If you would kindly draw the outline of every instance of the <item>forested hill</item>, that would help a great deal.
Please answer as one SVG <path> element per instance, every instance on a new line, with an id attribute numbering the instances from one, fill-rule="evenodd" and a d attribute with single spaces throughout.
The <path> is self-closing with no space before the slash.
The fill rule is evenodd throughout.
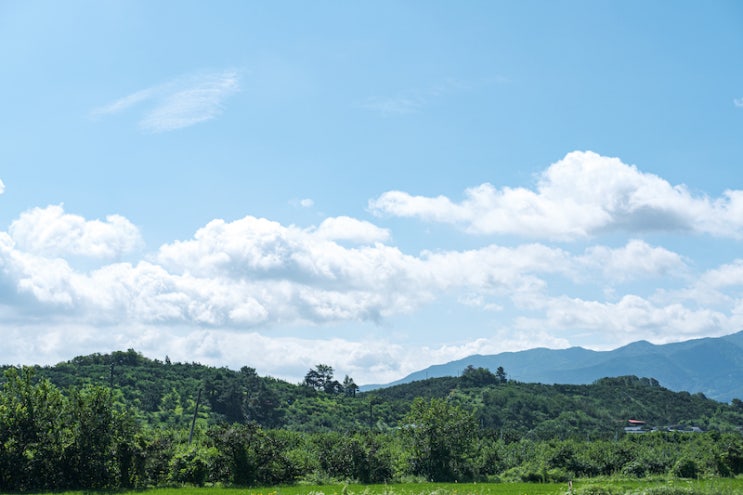
<path id="1" fill-rule="evenodd" d="M 46 378 L 63 391 L 88 386 L 111 387 L 117 402 L 131 410 L 141 423 L 152 427 L 185 428 L 190 425 L 198 401 L 198 425 L 203 428 L 218 423 L 256 423 L 265 428 L 311 432 L 385 430 L 399 427 L 415 398 L 442 398 L 474 413 L 482 429 L 514 438 L 612 437 L 622 433 L 628 419 L 642 420 L 653 426 L 696 426 L 705 430 L 738 431 L 743 424 L 743 402 L 736 399 L 729 405 L 709 399 L 703 395 L 669 391 L 653 379 L 628 376 L 600 379 L 589 385 L 545 385 L 508 380 L 505 369 L 493 374 L 485 368 L 467 367 L 459 377 L 433 378 L 362 393 L 347 375 L 343 381 L 335 380 L 332 367 L 319 365 L 309 370 L 304 384 L 294 384 L 268 377 L 261 377 L 249 366 L 237 371 L 191 363 L 174 363 L 148 359 L 133 350 L 83 356 L 53 366 L 33 367 L 34 380 Z"/>

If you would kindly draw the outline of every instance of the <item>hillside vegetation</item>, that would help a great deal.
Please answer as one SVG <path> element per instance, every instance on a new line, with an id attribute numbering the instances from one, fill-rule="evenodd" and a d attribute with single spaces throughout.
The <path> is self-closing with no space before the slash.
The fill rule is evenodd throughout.
<path id="1" fill-rule="evenodd" d="M 151 360 L 132 350 L 79 357 L 51 367 L 4 368 L 0 398 L 0 491 L 48 488 L 115 488 L 215 482 L 238 485 L 267 485 L 300 481 L 354 480 L 366 483 L 421 479 L 444 481 L 488 480 L 557 481 L 576 477 L 619 474 L 638 477 L 665 474 L 687 477 L 743 474 L 743 402 L 736 399 L 727 405 L 696 394 L 666 390 L 654 379 L 629 376 L 600 379 L 590 385 L 542 385 L 508 380 L 506 371 L 469 367 L 458 377 L 435 378 L 363 393 L 348 376 L 339 382 L 328 365 L 315 365 L 300 385 L 262 376 L 247 366 L 238 371 L 201 365 Z M 660 431 L 640 435 L 624 433 L 628 419 L 641 420 Z M 679 433 L 666 430 L 689 430 L 693 425 L 707 433 Z"/>

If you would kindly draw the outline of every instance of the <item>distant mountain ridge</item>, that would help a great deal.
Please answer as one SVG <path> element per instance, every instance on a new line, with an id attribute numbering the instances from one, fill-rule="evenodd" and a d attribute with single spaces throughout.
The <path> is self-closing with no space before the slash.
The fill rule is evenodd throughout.
<path id="1" fill-rule="evenodd" d="M 444 364 L 435 365 L 413 373 L 402 379 L 385 385 L 366 385 L 361 390 L 371 390 L 433 377 L 458 376 L 468 366 L 487 368 L 494 372 L 500 365 L 504 368 L 509 378 L 517 381 L 550 384 L 589 384 L 601 378 L 627 375 L 654 378 L 663 386 L 671 390 L 699 393 L 721 402 L 729 402 L 734 398 L 743 398 L 743 331 L 722 337 L 697 339 L 661 345 L 656 345 L 646 341 L 638 341 L 610 351 L 594 351 L 578 347 L 557 350 L 541 348 L 515 352 L 506 352 L 493 355 L 474 355 Z"/>

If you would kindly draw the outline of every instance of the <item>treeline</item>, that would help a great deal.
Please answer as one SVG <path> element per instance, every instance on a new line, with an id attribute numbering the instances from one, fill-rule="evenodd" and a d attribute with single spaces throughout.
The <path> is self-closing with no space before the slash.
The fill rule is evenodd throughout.
<path id="1" fill-rule="evenodd" d="M 608 475 L 636 476 L 671 475 L 683 477 L 731 476 L 743 473 L 743 403 L 721 404 L 699 394 L 673 393 L 653 380 L 634 377 L 607 378 L 586 386 L 550 386 L 509 381 L 505 372 L 469 367 L 458 377 L 432 379 L 361 394 L 350 376 L 336 381 L 331 367 L 319 365 L 309 370 L 301 385 L 260 377 L 249 367 L 236 371 L 199 365 L 152 361 L 130 352 L 82 357 L 54 367 L 6 368 L 0 393 L 0 492 L 51 489 L 124 488 L 187 484 L 271 485 L 309 481 L 353 480 L 369 484 L 409 480 L 462 481 L 558 481 L 578 477 Z M 626 436 L 622 430 L 628 418 L 642 419 L 655 426 L 701 426 L 706 433 L 653 433 Z"/>
<path id="2" fill-rule="evenodd" d="M 510 442 L 480 428 L 474 413 L 443 399 L 414 399 L 399 428 L 383 431 L 368 430 L 353 433 L 329 432 L 311 433 L 263 428 L 254 423 L 225 423 L 197 429 L 192 439 L 188 429 L 153 428 L 136 421 L 136 412 L 117 402 L 115 392 L 98 385 L 87 385 L 64 394 L 46 379 L 35 382 L 31 369 L 8 370 L 0 399 L 0 491 L 123 488 L 185 484 L 276 485 L 301 481 L 324 482 L 340 480 L 377 483 L 417 479 L 439 481 L 562 481 L 576 477 L 620 474 L 637 477 L 662 474 L 682 477 L 731 476 L 743 473 L 743 439 L 738 433 L 659 433 L 629 436 L 616 440 L 537 440 L 525 438 Z"/>
<path id="3" fill-rule="evenodd" d="M 245 366 L 238 370 L 205 366 L 197 363 L 179 363 L 149 359 L 132 350 L 83 356 L 53 366 L 33 367 L 38 378 L 47 378 L 61 390 L 91 386 L 101 386 L 111 389 L 119 402 L 134 411 L 138 422 L 153 428 L 180 428 L 191 423 L 199 399 L 197 425 L 203 427 L 225 423 L 256 423 L 263 428 L 308 432 L 382 430 L 399 427 L 414 398 L 442 398 L 475 414 L 478 423 L 483 430 L 496 431 L 500 437 L 516 440 L 528 435 L 531 439 L 571 438 L 612 439 L 624 428 L 627 419 L 641 419 L 655 426 L 693 426 L 722 432 L 735 431 L 743 424 L 743 402 L 737 399 L 727 404 L 708 399 L 704 395 L 670 391 L 651 378 L 624 377 L 606 378 L 589 385 L 548 385 L 517 382 L 509 379 L 502 368 L 493 372 L 483 368 L 466 367 L 458 377 L 434 378 L 361 393 L 352 378 L 335 379 L 333 367 L 320 364 L 309 369 L 302 383 L 293 384 L 273 378 L 259 376 L 255 369 Z"/>

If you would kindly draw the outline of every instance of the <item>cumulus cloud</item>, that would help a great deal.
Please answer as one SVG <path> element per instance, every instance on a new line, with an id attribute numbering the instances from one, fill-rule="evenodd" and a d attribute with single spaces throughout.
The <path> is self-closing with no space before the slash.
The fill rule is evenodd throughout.
<path id="1" fill-rule="evenodd" d="M 70 255 L 97 258 L 115 258 L 131 252 L 141 245 L 142 241 L 138 229 L 127 219 L 119 215 L 108 215 L 105 221 L 97 220 L 86 220 L 81 216 L 65 213 L 62 205 L 53 205 L 43 208 L 35 208 L 21 214 L 19 218 L 10 224 L 9 235 L 20 250 L 49 257 L 57 257 Z"/>
<path id="2" fill-rule="evenodd" d="M 602 272 L 608 280 L 621 282 L 642 277 L 652 277 L 671 276 L 680 277 L 687 272 L 687 264 L 679 254 L 668 250 L 662 247 L 654 247 L 641 240 L 633 239 L 621 248 L 613 249 L 603 246 L 593 246 L 588 248 L 584 256 L 578 258 L 577 262 L 585 264 L 585 268 L 591 273 Z"/>
<path id="3" fill-rule="evenodd" d="M 335 240 L 342 241 L 344 240 L 367 244 L 377 242 L 383 242 L 389 240 L 390 234 L 388 230 L 378 227 L 369 222 L 359 220 L 346 216 L 326 218 L 315 231 L 316 236 L 329 240 Z"/>
<path id="4" fill-rule="evenodd" d="M 699 279 L 699 284 L 711 287 L 716 289 L 720 289 L 733 286 L 743 286 L 743 260 L 737 259 L 730 263 L 727 263 L 717 268 L 705 272 Z"/>
<path id="5" fill-rule="evenodd" d="M 321 324 L 330 322 L 379 321 L 390 316 L 409 313 L 448 294 L 458 295 L 464 305 L 499 310 L 507 302 L 523 308 L 536 308 L 549 292 L 548 276 L 577 283 L 599 270 L 608 280 L 655 276 L 685 267 L 678 254 L 635 240 L 616 250 L 596 245 L 581 255 L 536 243 L 510 247 L 492 245 L 465 251 L 424 251 L 415 256 L 383 243 L 390 233 L 368 222 L 346 217 L 327 218 L 318 228 L 304 229 L 250 216 L 231 222 L 216 219 L 197 231 L 192 239 L 163 245 L 148 261 L 109 264 L 88 272 L 77 271 L 62 257 L 66 255 L 115 256 L 128 251 L 139 241 L 138 232 L 125 218 L 99 222 L 64 213 L 60 206 L 26 211 L 0 239 L 0 267 L 17 290 L 58 311 L 70 311 L 108 325 L 123 320 L 145 323 L 186 324 L 236 328 L 270 327 L 281 324 Z"/>
<path id="6" fill-rule="evenodd" d="M 652 340 L 657 343 L 662 343 L 713 335 L 720 335 L 737 331 L 742 319 L 708 308 L 691 308 L 679 302 L 667 304 L 655 304 L 651 300 L 632 294 L 627 294 L 615 302 L 588 300 L 564 296 L 544 298 L 541 302 L 544 317 L 532 318 L 523 316 L 516 319 L 516 328 L 533 331 L 548 328 L 552 334 L 569 333 L 581 333 L 594 335 L 594 341 L 600 341 L 602 337 L 614 347 L 641 339 Z"/>
<path id="7" fill-rule="evenodd" d="M 59 254 L 111 255 L 127 243 L 116 237 L 123 222 L 100 224 L 62 213 L 60 206 L 28 212 L 13 224 L 9 234 L 3 233 L 0 245 L 0 263 L 8 283 L 42 303 L 84 314 L 96 321 L 111 323 L 123 318 L 131 321 L 238 326 L 246 327 L 281 322 L 310 322 L 374 320 L 414 307 L 431 296 L 428 290 L 404 290 L 406 277 L 413 279 L 410 267 L 420 263 L 396 249 L 379 244 L 357 248 L 344 247 L 329 239 L 340 235 L 332 225 L 309 231 L 251 217 L 232 222 L 214 221 L 198 231 L 192 240 L 164 245 L 150 262 L 110 264 L 86 273 L 75 271 Z M 355 228 L 350 237 L 377 238 L 385 233 L 368 224 L 344 220 L 340 224 Z"/>
<path id="8" fill-rule="evenodd" d="M 73 270 L 65 260 L 59 258 L 49 259 L 22 251 L 15 248 L 15 243 L 9 235 L 3 232 L 0 236 L 0 274 L 5 278 L 4 283 L 11 282 L 16 288 L 19 293 L 28 294 L 42 305 L 63 306 L 68 307 L 72 305 L 72 294 L 70 283 L 75 274 Z"/>
<path id="9" fill-rule="evenodd" d="M 656 175 L 641 172 L 634 166 L 625 164 L 616 158 L 604 157 L 592 152 L 571 152 L 540 174 L 536 189 L 503 187 L 499 189 L 488 183 L 465 190 L 465 199 L 458 203 L 444 196 L 433 197 L 415 196 L 402 191 L 389 191 L 368 203 L 373 213 L 415 218 L 456 225 L 473 234 L 508 234 L 536 238 L 567 240 L 585 238 L 609 231 L 684 231 L 739 238 L 743 235 L 743 190 L 728 190 L 718 199 L 694 195 L 683 185 L 674 186 Z"/>
<path id="10" fill-rule="evenodd" d="M 145 109 L 139 120 L 139 127 L 146 132 L 156 133 L 176 130 L 213 119 L 222 114 L 224 101 L 239 90 L 239 77 L 235 71 L 220 71 L 195 74 L 181 77 L 168 82 L 138 91 L 93 110 L 90 114 L 96 118 L 125 111 L 138 105 L 144 105 Z"/>
<path id="11" fill-rule="evenodd" d="M 530 348 L 529 344 L 542 339 L 553 347 L 567 347 L 566 341 L 553 338 L 543 332 L 525 332 L 516 338 L 499 333 L 490 338 L 482 338 L 456 345 L 428 346 L 413 348 L 401 345 L 383 337 L 354 340 L 343 338 L 306 338 L 269 336 L 255 332 L 240 332 L 217 329 L 186 329 L 171 327 L 154 327 L 128 323 L 104 332 L 95 327 L 83 325 L 72 327 L 63 323 L 52 329 L 32 326 L 23 330 L 8 330 L 4 335 L 9 339 L 24 343 L 7 350 L 8 362 L 30 362 L 42 364 L 53 364 L 71 357 L 65 353 L 66 346 L 74 346 L 78 355 L 111 350 L 134 348 L 148 357 L 164 359 L 166 353 L 172 361 L 197 362 L 236 369 L 246 365 L 256 368 L 259 373 L 298 383 L 311 366 L 320 363 L 332 365 L 338 378 L 348 373 L 358 384 L 387 383 L 430 365 L 441 363 L 479 353 L 485 354 Z"/>
<path id="12" fill-rule="evenodd" d="M 739 309 L 743 308 L 743 259 L 736 259 L 731 262 L 706 270 L 693 280 L 693 283 L 686 287 L 676 288 L 661 292 L 658 297 L 666 301 L 684 301 L 690 304 L 712 308 L 723 311 L 732 308 L 731 315 L 741 315 Z M 743 328 L 743 320 L 738 320 L 739 327 Z"/>

